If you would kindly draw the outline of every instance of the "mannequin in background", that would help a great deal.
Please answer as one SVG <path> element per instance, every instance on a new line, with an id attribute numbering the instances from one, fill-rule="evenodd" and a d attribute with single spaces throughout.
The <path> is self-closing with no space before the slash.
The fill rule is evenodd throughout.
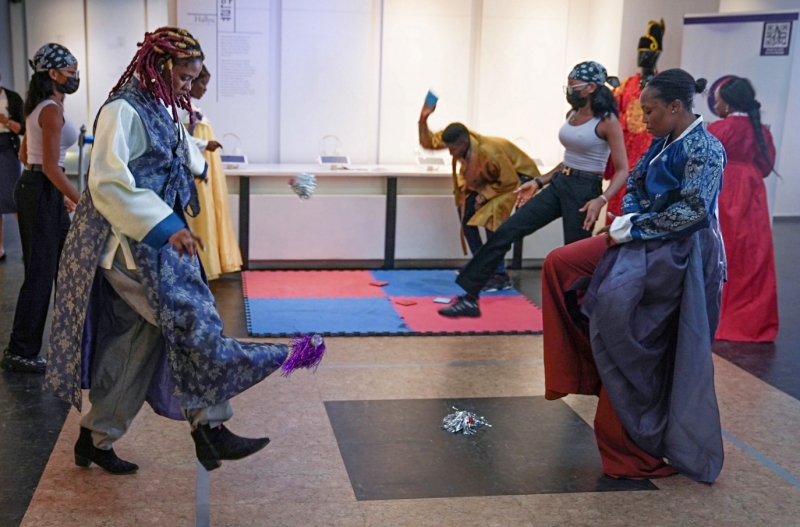
<path id="1" fill-rule="evenodd" d="M 665 30 L 665 25 L 662 18 L 660 22 L 650 21 L 645 35 L 639 39 L 637 61 L 639 67 L 641 71 L 635 75 L 622 81 L 619 87 L 615 89 L 614 93 L 620 113 L 619 119 L 622 126 L 629 167 L 634 167 L 641 156 L 647 151 L 653 138 L 651 134 L 647 132 L 639 99 L 641 92 L 656 73 L 656 64 L 663 48 L 663 37 Z M 607 209 L 609 216 L 608 223 L 613 222 L 613 217 L 621 215 L 622 200 L 625 194 L 624 188 L 610 199 Z M 609 162 L 604 175 L 604 179 L 611 179 L 615 172 L 613 165 Z"/>

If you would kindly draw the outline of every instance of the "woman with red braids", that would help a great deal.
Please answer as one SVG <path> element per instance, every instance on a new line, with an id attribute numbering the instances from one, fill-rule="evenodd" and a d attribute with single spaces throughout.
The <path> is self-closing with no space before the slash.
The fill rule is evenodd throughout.
<path id="1" fill-rule="evenodd" d="M 75 449 L 75 464 L 87 468 L 92 462 L 114 475 L 134 473 L 139 466 L 117 458 L 111 445 L 126 432 L 145 400 L 161 415 L 190 421 L 198 459 L 209 471 L 220 466 L 220 460 L 239 459 L 262 449 L 270 439 L 245 439 L 233 434 L 221 424 L 232 416 L 229 399 L 264 379 L 284 363 L 288 346 L 262 343 L 242 343 L 222 335 L 222 324 L 197 255 L 203 241 L 186 227 L 186 215 L 196 216 L 199 211 L 194 178 L 204 174 L 205 162 L 178 119 L 177 109 L 191 110 L 189 90 L 202 69 L 203 54 L 197 41 L 185 30 L 167 27 L 146 34 L 143 43 L 96 118 L 88 188 L 80 200 L 60 265 L 46 382 L 48 389 L 81 409 L 81 387 L 90 388 L 91 410 L 84 415 Z"/>

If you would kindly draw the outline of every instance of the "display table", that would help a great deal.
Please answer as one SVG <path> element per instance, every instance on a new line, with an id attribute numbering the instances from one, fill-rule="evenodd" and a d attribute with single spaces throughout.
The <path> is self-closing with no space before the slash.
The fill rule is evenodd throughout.
<path id="1" fill-rule="evenodd" d="M 250 229 L 250 178 L 285 178 L 287 182 L 291 177 L 304 172 L 320 177 L 335 177 L 340 176 L 350 178 L 357 177 L 384 178 L 386 182 L 385 193 L 386 207 L 383 269 L 392 269 L 395 265 L 395 243 L 397 219 L 397 178 L 452 178 L 450 166 L 440 166 L 436 169 L 431 170 L 424 167 L 412 165 L 350 165 L 345 168 L 337 168 L 316 164 L 248 164 L 225 169 L 226 176 L 239 178 L 239 241 L 244 269 L 249 269 Z"/>

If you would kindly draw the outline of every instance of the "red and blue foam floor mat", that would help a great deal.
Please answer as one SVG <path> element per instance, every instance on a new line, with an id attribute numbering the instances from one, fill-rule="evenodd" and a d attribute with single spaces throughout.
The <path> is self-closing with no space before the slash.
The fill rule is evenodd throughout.
<path id="1" fill-rule="evenodd" d="M 482 294 L 480 302 L 482 316 L 478 318 L 447 318 L 438 314 L 438 310 L 447 305 L 433 302 L 435 298 L 459 296 L 464 292 L 455 282 L 456 275 L 454 270 L 379 270 L 333 271 L 248 271 L 242 273 L 242 279 L 249 335 L 256 337 L 287 337 L 299 332 L 308 333 L 312 332 L 330 336 L 383 335 L 479 335 L 540 333 L 543 327 L 541 311 L 518 291 L 511 290 Z"/>

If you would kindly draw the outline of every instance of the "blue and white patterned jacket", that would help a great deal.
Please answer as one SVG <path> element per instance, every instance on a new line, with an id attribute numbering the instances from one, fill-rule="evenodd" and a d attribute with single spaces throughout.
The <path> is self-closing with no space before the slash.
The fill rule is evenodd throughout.
<path id="1" fill-rule="evenodd" d="M 710 216 L 716 214 L 717 200 L 721 186 L 726 157 L 724 148 L 718 139 L 704 129 L 702 117 L 698 117 L 688 129 L 671 143 L 667 144 L 668 138 L 655 138 L 646 153 L 637 163 L 627 181 L 627 192 L 623 200 L 623 216 L 615 219 L 611 234 L 619 243 L 633 239 L 646 240 L 665 240 L 685 237 L 710 225 Z"/>

